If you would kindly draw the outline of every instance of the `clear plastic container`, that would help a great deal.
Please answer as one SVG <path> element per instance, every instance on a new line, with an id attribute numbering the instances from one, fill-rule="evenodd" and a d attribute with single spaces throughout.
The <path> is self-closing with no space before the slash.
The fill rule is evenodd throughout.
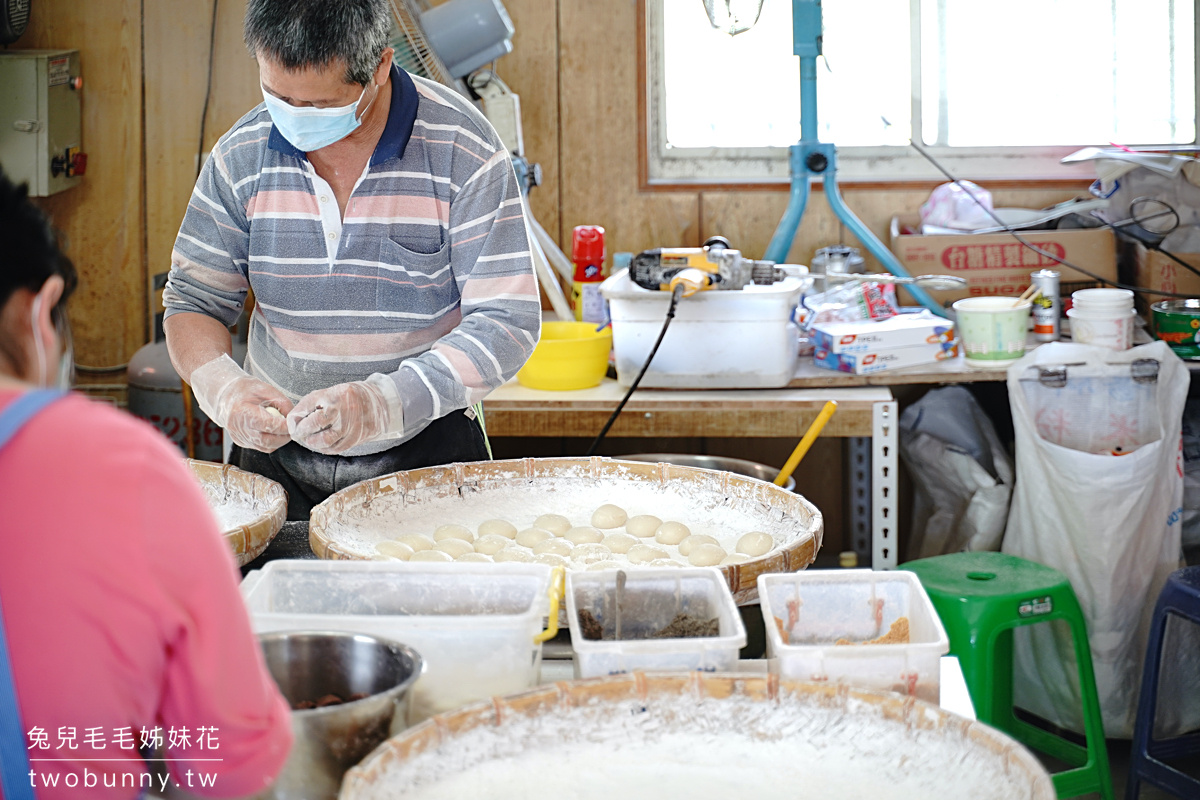
<path id="1" fill-rule="evenodd" d="M 940 687 L 940 658 L 949 651 L 948 637 L 930 600 L 914 573 L 864 570 L 815 570 L 788 574 L 768 574 L 758 577 L 760 604 L 766 629 L 770 669 L 786 679 L 847 684 L 855 687 L 895 691 L 938 704 Z M 862 644 L 888 634 L 902 617 L 908 622 L 908 643 Z M 837 644 L 844 639 L 854 644 Z M 790 631 L 785 642 L 783 630 Z"/>
<path id="2" fill-rule="evenodd" d="M 578 614 L 586 609 L 602 627 L 605 635 L 615 631 L 615 602 L 618 570 L 568 573 L 566 580 L 566 603 L 577 677 L 588 678 L 639 670 L 673 670 L 730 671 L 736 668 L 739 651 L 746 643 L 746 631 L 727 583 L 717 568 L 647 568 L 627 571 L 621 606 L 621 639 L 586 640 Z M 644 638 L 667 627 L 681 613 L 700 621 L 718 619 L 718 635 L 682 638 Z"/>
<path id="3" fill-rule="evenodd" d="M 534 564 L 453 564 L 358 561 L 277 560 L 267 563 L 259 574 L 251 573 L 242 583 L 242 592 L 255 632 L 318 630 L 361 632 L 399 641 L 415 649 L 425 661 L 425 671 L 414 688 L 410 724 L 476 700 L 527 689 L 537 684 L 542 646 L 533 640 L 542 632 L 549 608 L 551 568 Z"/>
<path id="4" fill-rule="evenodd" d="M 699 388 L 761 388 L 786 386 L 796 373 L 799 351 L 798 329 L 791 317 L 811 279 L 790 277 L 769 286 L 750 285 L 740 290 L 713 290 L 700 292 L 680 302 L 673 321 L 640 385 L 644 387 Z M 648 290 L 634 284 L 624 270 L 606 279 L 599 289 L 609 302 L 613 329 L 613 342 L 618 382 L 628 387 L 642 367 L 662 329 L 672 293 Z"/>

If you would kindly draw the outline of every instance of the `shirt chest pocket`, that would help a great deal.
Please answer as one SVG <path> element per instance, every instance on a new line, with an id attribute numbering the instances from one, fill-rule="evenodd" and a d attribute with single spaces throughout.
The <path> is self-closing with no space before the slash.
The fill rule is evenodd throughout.
<path id="1" fill-rule="evenodd" d="M 409 315 L 427 315 L 431 320 L 457 305 L 460 299 L 458 290 L 450 265 L 450 248 L 448 243 L 433 253 L 417 252 L 385 236 L 380 243 L 377 295 L 377 305 L 380 312 L 399 312 Z"/>

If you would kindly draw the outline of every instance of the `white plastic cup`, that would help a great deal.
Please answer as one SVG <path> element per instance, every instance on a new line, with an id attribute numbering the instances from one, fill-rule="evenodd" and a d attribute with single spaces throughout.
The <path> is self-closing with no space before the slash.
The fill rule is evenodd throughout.
<path id="1" fill-rule="evenodd" d="M 1025 301 L 1017 304 L 1015 297 L 974 297 L 956 301 L 953 306 L 957 319 L 958 334 L 967 366 L 990 369 L 1007 366 L 1024 356 L 1031 302 Z"/>
<path id="2" fill-rule="evenodd" d="M 1075 291 L 1072 295 L 1072 304 L 1074 308 L 1090 313 L 1109 311 L 1118 312 L 1133 308 L 1133 292 L 1129 290 L 1113 288 L 1094 288 Z"/>
<path id="3" fill-rule="evenodd" d="M 1132 345 L 1135 309 L 1108 309 L 1100 311 L 1094 311 L 1076 306 L 1067 311 L 1067 315 L 1071 322 L 1071 334 L 1073 342 L 1107 348 L 1119 351 L 1129 349 Z"/>

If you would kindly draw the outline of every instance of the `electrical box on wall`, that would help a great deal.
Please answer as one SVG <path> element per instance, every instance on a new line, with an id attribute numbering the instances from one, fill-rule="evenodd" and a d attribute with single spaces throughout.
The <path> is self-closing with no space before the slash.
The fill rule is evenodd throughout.
<path id="1" fill-rule="evenodd" d="M 31 196 L 47 196 L 78 185 L 86 171 L 87 156 L 82 152 L 81 127 L 81 93 L 83 82 L 80 74 L 79 53 L 75 50 L 0 50 L 0 166 L 14 184 L 27 183 Z"/>

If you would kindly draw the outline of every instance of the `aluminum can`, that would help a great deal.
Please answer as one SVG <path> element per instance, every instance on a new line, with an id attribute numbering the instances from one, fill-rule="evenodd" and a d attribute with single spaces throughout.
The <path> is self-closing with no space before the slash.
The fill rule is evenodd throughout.
<path id="1" fill-rule="evenodd" d="M 1033 329 L 1036 341 L 1041 342 L 1059 341 L 1060 335 L 1061 302 L 1060 295 L 1060 271 L 1046 269 L 1033 272 L 1031 276 L 1032 282 L 1041 293 L 1034 298 L 1032 307 Z"/>

